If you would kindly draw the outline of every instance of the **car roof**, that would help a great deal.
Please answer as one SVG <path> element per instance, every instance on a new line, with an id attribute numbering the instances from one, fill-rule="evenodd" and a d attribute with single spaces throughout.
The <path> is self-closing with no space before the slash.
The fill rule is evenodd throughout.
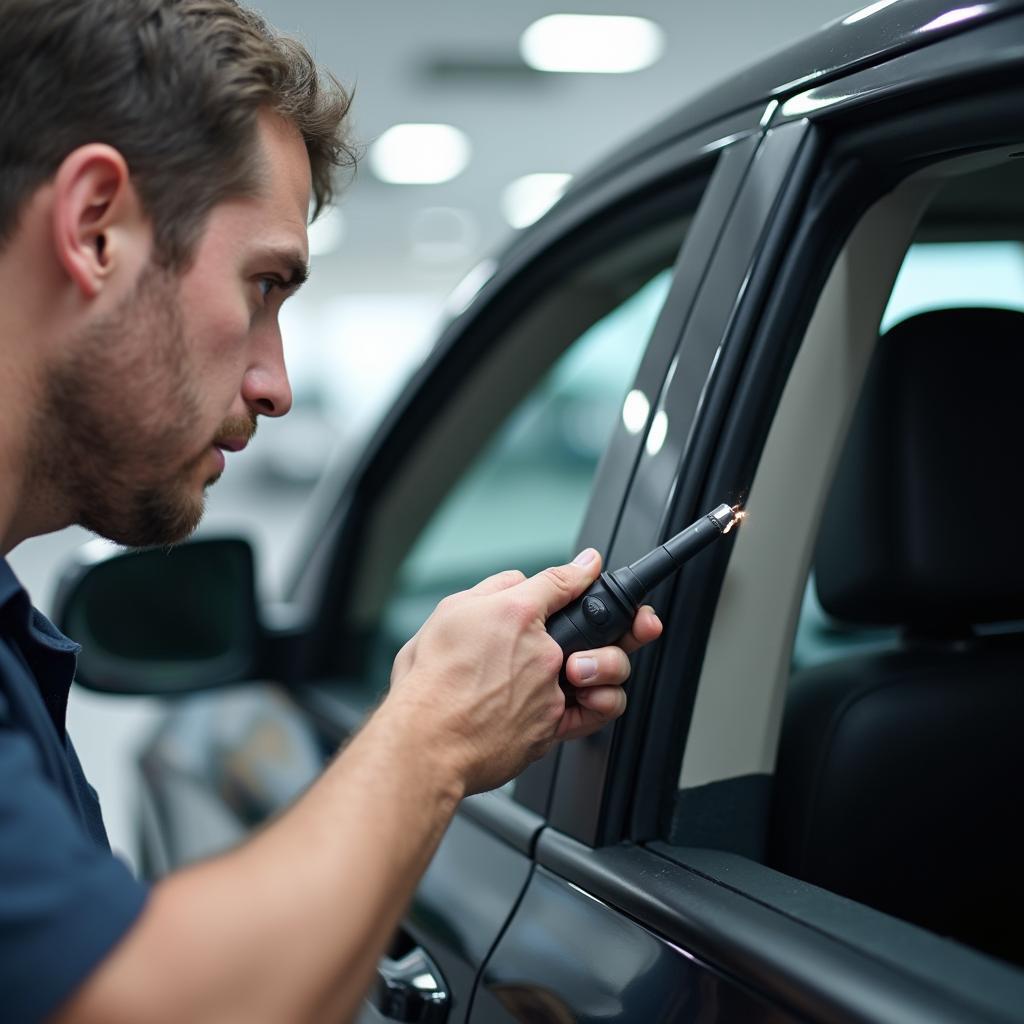
<path id="1" fill-rule="evenodd" d="M 822 29 L 713 86 L 626 145 L 578 179 L 570 190 L 593 183 L 650 151 L 746 109 L 792 95 L 875 64 L 1024 7 L 1024 0 L 987 0 L 983 3 L 949 0 L 877 0 L 827 24 Z"/>

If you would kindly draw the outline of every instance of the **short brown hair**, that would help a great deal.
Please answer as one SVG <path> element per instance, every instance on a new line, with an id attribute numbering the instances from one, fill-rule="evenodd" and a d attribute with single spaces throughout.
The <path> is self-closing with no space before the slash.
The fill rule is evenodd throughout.
<path id="1" fill-rule="evenodd" d="M 121 152 L 154 228 L 158 261 L 170 267 L 186 264 L 210 209 L 227 198 L 252 192 L 258 179 L 256 119 L 260 110 L 272 109 L 293 124 L 303 136 L 310 160 L 316 211 L 332 199 L 334 169 L 355 165 L 355 151 L 347 136 L 348 95 L 333 76 L 320 70 L 304 45 L 271 29 L 262 18 L 231 0 L 0 0 L 0 246 L 14 233 L 22 205 L 35 190 L 52 177 L 71 150 L 91 142 L 106 142 Z"/>

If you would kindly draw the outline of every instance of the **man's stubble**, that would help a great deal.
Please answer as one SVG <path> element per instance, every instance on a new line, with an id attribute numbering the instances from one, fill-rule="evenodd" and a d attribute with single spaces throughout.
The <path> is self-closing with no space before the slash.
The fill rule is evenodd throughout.
<path id="1" fill-rule="evenodd" d="M 91 324 L 66 347 L 67 356 L 48 376 L 46 394 L 36 431 L 35 484 L 47 488 L 72 512 L 75 522 L 117 543 L 140 547 L 170 544 L 185 538 L 197 527 L 204 510 L 204 496 L 198 485 L 200 461 L 208 457 L 211 439 L 196 435 L 201 406 L 181 313 L 179 279 L 171 272 L 152 264 L 142 272 L 132 294 L 111 315 Z"/>

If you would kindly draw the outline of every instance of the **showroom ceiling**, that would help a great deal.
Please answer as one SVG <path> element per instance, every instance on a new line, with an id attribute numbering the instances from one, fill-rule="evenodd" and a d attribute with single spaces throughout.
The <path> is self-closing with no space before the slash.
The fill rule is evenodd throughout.
<path id="1" fill-rule="evenodd" d="M 472 147 L 466 169 L 451 181 L 433 185 L 389 185 L 376 180 L 367 160 L 343 200 L 343 238 L 333 255 L 319 257 L 310 290 L 351 291 L 442 291 L 513 233 L 500 208 L 503 191 L 514 180 L 529 173 L 577 173 L 691 97 L 741 67 L 789 43 L 852 9 L 849 0 L 789 0 L 768 5 L 759 0 L 699 4 L 661 0 L 625 4 L 596 0 L 562 5 L 533 0 L 503 3 L 474 0 L 375 0 L 359 3 L 316 0 L 257 0 L 256 6 L 279 28 L 300 35 L 345 84 L 355 88 L 353 123 L 358 137 L 367 145 L 397 123 L 445 123 L 461 129 Z M 644 16 L 665 30 L 664 56 L 647 70 L 626 74 L 553 74 L 529 69 L 518 52 L 520 36 L 537 18 L 562 12 Z"/>

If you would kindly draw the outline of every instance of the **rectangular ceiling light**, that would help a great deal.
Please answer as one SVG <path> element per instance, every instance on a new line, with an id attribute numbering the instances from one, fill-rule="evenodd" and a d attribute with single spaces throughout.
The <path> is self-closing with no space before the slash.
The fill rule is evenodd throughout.
<path id="1" fill-rule="evenodd" d="M 660 58 L 664 50 L 665 34 L 659 25 L 649 19 L 629 16 L 554 14 L 542 18 L 530 25 L 520 39 L 520 53 L 529 66 L 541 71 L 576 73 L 623 73 L 639 71 L 652 65 Z"/>

